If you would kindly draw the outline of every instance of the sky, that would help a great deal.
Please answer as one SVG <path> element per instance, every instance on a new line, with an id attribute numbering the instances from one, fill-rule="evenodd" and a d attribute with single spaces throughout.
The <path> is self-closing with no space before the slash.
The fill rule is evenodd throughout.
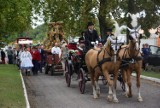
<path id="1" fill-rule="evenodd" d="M 43 24 L 44 22 L 43 18 L 45 17 L 41 14 L 41 15 L 33 13 L 35 12 L 33 11 L 32 23 L 32 27 L 35 28 L 38 26 Z M 37 19 L 34 19 L 34 17 L 37 17 Z"/>

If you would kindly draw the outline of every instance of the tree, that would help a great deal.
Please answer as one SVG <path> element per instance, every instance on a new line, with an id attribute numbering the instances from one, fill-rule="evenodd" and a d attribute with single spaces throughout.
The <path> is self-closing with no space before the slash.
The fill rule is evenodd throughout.
<path id="1" fill-rule="evenodd" d="M 8 37 L 8 39 L 6 37 L 6 36 L 9 36 L 14 38 L 15 34 L 16 33 L 20 33 L 30 27 L 31 21 L 32 11 L 32 7 L 30 1 L 31 0 L 19 0 L 21 1 L 17 0 L 8 1 L 4 0 L 6 1 L 1 0 L 0 3 L 0 24 L 1 22 L 0 29 L 0 38 L 4 40 L 4 41 L 8 40 L 10 38 Z M 25 3 L 25 7 L 24 5 Z"/>
<path id="2" fill-rule="evenodd" d="M 148 28 L 149 28 L 158 26 L 156 22 L 160 19 L 159 14 L 160 14 L 159 9 L 160 11 L 160 4 L 159 0 L 104 0 L 21 0 L 3 1 L 1 0 L 0 3 L 0 34 L 1 38 L 5 39 L 7 38 L 4 37 L 14 35 L 12 34 L 16 33 L 18 37 L 20 33 L 21 34 L 25 31 L 29 31 L 29 29 L 32 29 L 30 24 L 33 24 L 32 19 L 33 18 L 37 19 L 37 16 L 34 16 L 33 13 L 44 16 L 44 19 L 45 23 L 56 21 L 62 21 L 64 22 L 63 26 L 64 26 L 65 35 L 67 36 L 69 35 L 73 36 L 78 35 L 85 29 L 88 21 L 91 21 L 95 23 L 97 28 L 100 28 L 100 33 L 104 38 L 105 34 L 105 30 L 108 26 L 112 28 L 113 24 L 112 23 L 112 18 L 116 19 L 120 24 L 130 24 L 129 18 L 128 20 L 127 14 L 128 12 L 133 13 L 137 13 L 141 16 L 139 22 L 142 26 L 142 27 L 146 32 Z"/>

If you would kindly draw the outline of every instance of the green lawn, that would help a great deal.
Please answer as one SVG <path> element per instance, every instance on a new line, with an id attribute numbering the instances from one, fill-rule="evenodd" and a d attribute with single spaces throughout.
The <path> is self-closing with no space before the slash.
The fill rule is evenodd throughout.
<path id="1" fill-rule="evenodd" d="M 151 72 L 147 71 L 142 71 L 142 75 L 150 77 L 159 78 L 160 80 L 160 72 L 155 72 L 149 71 Z"/>
<path id="2" fill-rule="evenodd" d="M 4 65 L 0 64 L 0 108 L 25 108 L 25 98 L 23 92 L 22 84 L 19 72 L 16 66 L 14 65 Z"/>

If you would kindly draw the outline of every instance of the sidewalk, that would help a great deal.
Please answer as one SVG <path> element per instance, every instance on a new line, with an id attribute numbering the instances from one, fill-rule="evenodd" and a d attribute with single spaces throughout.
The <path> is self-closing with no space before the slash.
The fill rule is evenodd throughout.
<path id="1" fill-rule="evenodd" d="M 141 75 L 140 77 L 144 79 L 152 81 L 158 83 L 160 83 L 160 79 L 151 77 L 146 77 L 148 76 Z M 132 73 L 132 76 L 136 76 L 136 74 L 134 73 Z"/>

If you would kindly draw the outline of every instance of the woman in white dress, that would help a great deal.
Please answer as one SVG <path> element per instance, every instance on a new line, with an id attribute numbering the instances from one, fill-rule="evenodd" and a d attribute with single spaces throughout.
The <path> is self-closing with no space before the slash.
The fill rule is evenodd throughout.
<path id="1" fill-rule="evenodd" d="M 20 55 L 20 59 L 21 63 L 20 66 L 23 72 L 24 70 L 26 73 L 26 75 L 29 75 L 31 70 L 33 66 L 32 60 L 32 56 L 30 52 L 29 52 L 27 48 L 24 48 L 24 50 Z"/>

